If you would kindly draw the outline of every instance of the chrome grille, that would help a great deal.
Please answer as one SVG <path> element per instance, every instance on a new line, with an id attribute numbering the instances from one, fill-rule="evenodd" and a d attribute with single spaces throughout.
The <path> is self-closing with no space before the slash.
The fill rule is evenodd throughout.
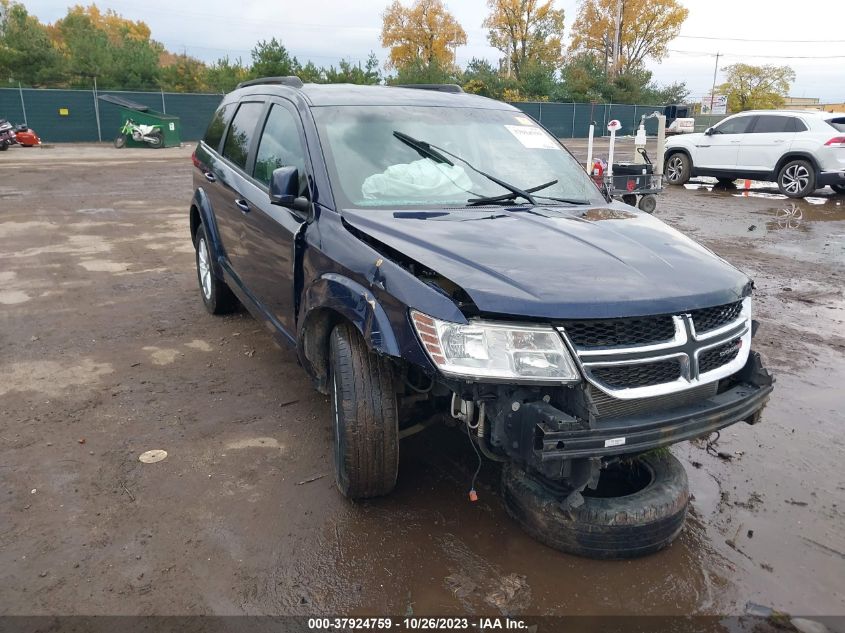
<path id="1" fill-rule="evenodd" d="M 660 361 L 634 364 L 598 367 L 592 370 L 592 374 L 595 379 L 612 389 L 623 389 L 656 385 L 674 381 L 681 377 L 681 365 L 678 357 Z"/>
<path id="2" fill-rule="evenodd" d="M 702 401 L 717 394 L 718 381 L 694 387 L 681 392 L 644 398 L 626 400 L 613 397 L 594 387 L 590 388 L 590 396 L 599 418 L 606 419 L 635 416 L 641 414 L 664 411 Z"/>
<path id="3" fill-rule="evenodd" d="M 571 321 L 561 324 L 574 345 L 578 347 L 606 347 L 640 345 L 671 340 L 674 335 L 674 327 L 671 315 L 641 318 Z"/>
<path id="4" fill-rule="evenodd" d="M 719 306 L 691 311 L 690 315 L 697 333 L 703 333 L 723 326 L 736 320 L 740 315 L 742 308 L 742 301 L 732 303 Z"/>
<path id="5" fill-rule="evenodd" d="M 709 384 L 738 372 L 747 361 L 751 339 L 751 299 L 747 298 L 738 304 L 728 304 L 677 315 L 613 320 L 567 322 L 558 327 L 570 344 L 585 378 L 594 386 L 617 399 L 632 400 L 682 392 L 703 384 Z M 671 333 L 664 328 L 666 318 L 671 324 Z"/>

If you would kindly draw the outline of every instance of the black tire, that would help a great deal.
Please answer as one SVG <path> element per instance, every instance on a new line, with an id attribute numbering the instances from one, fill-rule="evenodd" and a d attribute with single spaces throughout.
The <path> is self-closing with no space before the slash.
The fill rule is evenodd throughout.
<path id="1" fill-rule="evenodd" d="M 153 131 L 149 136 L 150 139 L 149 144 L 152 147 L 157 149 L 163 147 L 163 134 L 159 131 Z"/>
<path id="2" fill-rule="evenodd" d="M 206 309 L 210 314 L 219 315 L 233 312 L 236 308 L 238 303 L 236 298 L 225 282 L 216 277 L 211 262 L 211 252 L 207 236 L 204 227 L 200 225 L 195 236 L 195 258 L 200 294 Z M 203 252 L 205 257 L 203 263 Z"/>
<path id="3" fill-rule="evenodd" d="M 637 196 L 634 194 L 623 194 L 621 197 L 622 202 L 630 206 L 636 207 L 637 201 Z"/>
<path id="4" fill-rule="evenodd" d="M 833 184 L 834 185 L 830 185 L 832 189 L 835 193 L 841 194 L 845 194 L 845 185 Z"/>
<path id="5" fill-rule="evenodd" d="M 2 141 L 1 143 L 0 141 L 0 151 L 5 151 L 8 149 L 9 145 L 6 141 Z"/>
<path id="6" fill-rule="evenodd" d="M 668 156 L 664 168 L 664 175 L 667 182 L 672 185 L 683 185 L 691 178 L 691 163 L 689 157 L 682 152 L 677 152 Z"/>
<path id="7" fill-rule="evenodd" d="M 558 498 L 538 480 L 528 475 L 525 471 L 510 462 L 503 470 L 502 477 L 503 496 L 508 513 L 534 538 L 551 547 L 571 554 L 600 559 L 621 559 L 639 557 L 659 551 L 671 543 L 681 531 L 686 516 L 689 499 L 688 479 L 682 465 L 671 455 L 647 455 L 619 468 L 639 468 L 651 479 L 644 488 L 624 496 L 589 496 L 590 490 L 585 490 L 583 506 L 566 511 L 562 509 Z M 602 471 L 602 477 L 606 479 L 608 471 Z"/>
<path id="8" fill-rule="evenodd" d="M 812 164 L 805 160 L 797 159 L 785 163 L 780 170 L 777 177 L 777 184 L 781 193 L 792 198 L 802 198 L 814 192 L 815 190 L 816 175 L 815 170 Z"/>
<path id="9" fill-rule="evenodd" d="M 335 326 L 330 338 L 330 382 L 336 482 L 341 493 L 349 499 L 362 499 L 386 495 L 394 489 L 398 473 L 398 415 L 393 368 L 388 360 L 370 351 L 357 330 L 351 324 L 346 323 Z"/>
<path id="10" fill-rule="evenodd" d="M 651 194 L 646 194 L 641 197 L 638 204 L 638 208 L 643 211 L 647 213 L 652 214 L 656 209 L 657 203 L 657 199 L 655 195 Z"/>
<path id="11" fill-rule="evenodd" d="M 122 134 L 115 137 L 114 142 L 114 146 L 119 149 L 122 148 L 126 146 L 127 139 L 125 135 Z"/>

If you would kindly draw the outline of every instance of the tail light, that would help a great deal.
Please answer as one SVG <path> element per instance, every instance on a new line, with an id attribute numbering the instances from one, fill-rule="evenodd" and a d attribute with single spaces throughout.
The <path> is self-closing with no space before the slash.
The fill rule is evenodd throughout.
<path id="1" fill-rule="evenodd" d="M 831 139 L 825 143 L 825 146 L 845 148 L 845 136 L 838 136 Z"/>
<path id="2" fill-rule="evenodd" d="M 191 156 L 191 158 L 192 162 L 195 167 L 200 168 L 201 164 L 199 160 L 196 155 L 196 151 L 194 151 Z"/>

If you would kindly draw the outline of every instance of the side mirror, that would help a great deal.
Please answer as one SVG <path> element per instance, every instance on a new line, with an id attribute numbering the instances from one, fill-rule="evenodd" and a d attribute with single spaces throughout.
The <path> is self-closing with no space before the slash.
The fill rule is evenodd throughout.
<path id="1" fill-rule="evenodd" d="M 307 222 L 310 217 L 312 205 L 307 197 L 299 196 L 300 182 L 298 168 L 291 166 L 285 166 L 274 170 L 272 174 L 269 189 L 269 197 L 272 204 L 288 208 L 305 217 Z"/>

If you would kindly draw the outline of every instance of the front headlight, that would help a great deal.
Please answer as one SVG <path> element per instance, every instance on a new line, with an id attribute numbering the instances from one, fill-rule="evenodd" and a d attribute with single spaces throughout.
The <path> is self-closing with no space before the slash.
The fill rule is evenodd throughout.
<path id="1" fill-rule="evenodd" d="M 533 382 L 567 383 L 580 381 L 579 373 L 560 335 L 552 327 L 511 325 L 492 322 L 476 321 L 465 324 L 442 321 L 416 311 L 411 311 L 412 321 L 419 337 L 432 361 L 443 373 L 452 376 Z"/>

